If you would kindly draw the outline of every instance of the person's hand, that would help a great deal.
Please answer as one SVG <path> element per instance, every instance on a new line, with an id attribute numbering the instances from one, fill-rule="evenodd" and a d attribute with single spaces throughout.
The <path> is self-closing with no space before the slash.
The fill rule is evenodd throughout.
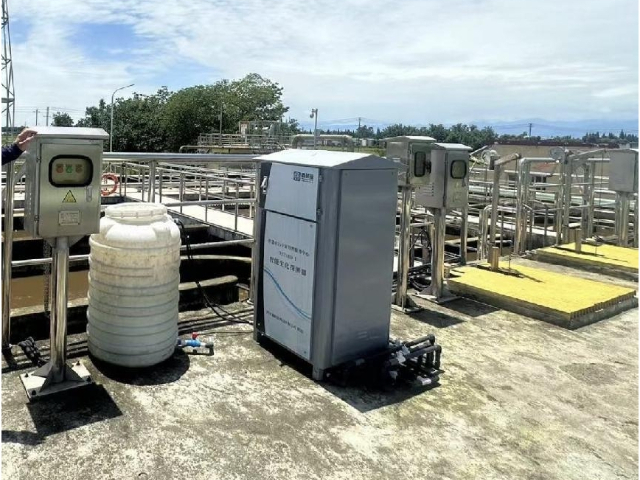
<path id="1" fill-rule="evenodd" d="M 28 145 L 33 139 L 36 134 L 36 131 L 28 128 L 25 128 L 17 137 L 15 143 L 19 147 L 21 151 L 25 151 Z"/>

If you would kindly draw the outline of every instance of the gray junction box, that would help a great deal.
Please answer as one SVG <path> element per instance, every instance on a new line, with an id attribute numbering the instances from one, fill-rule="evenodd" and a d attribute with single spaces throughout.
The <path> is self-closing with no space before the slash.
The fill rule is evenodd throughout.
<path id="1" fill-rule="evenodd" d="M 286 150 L 257 158 L 261 161 L 257 182 L 260 186 L 255 228 L 256 240 L 253 262 L 255 338 L 268 337 L 313 365 L 313 378 L 321 380 L 326 369 L 388 347 L 389 335 L 397 194 L 397 167 L 394 162 L 367 154 L 313 150 Z"/>
<path id="2" fill-rule="evenodd" d="M 399 165 L 398 186 L 410 186 L 415 187 L 425 185 L 428 181 L 427 163 L 431 145 L 437 141 L 434 138 L 426 136 L 398 136 L 385 139 L 387 145 L 386 150 L 386 157 Z"/>
<path id="3" fill-rule="evenodd" d="M 639 149 L 612 149 L 607 152 L 610 158 L 609 167 L 609 190 L 625 193 L 638 193 L 638 163 Z"/>
<path id="4" fill-rule="evenodd" d="M 103 142 L 109 137 L 104 130 L 96 128 L 61 127 L 34 127 L 37 133 L 29 145 L 26 155 L 25 220 L 25 230 L 35 237 L 45 238 L 68 237 L 79 237 L 99 231 Z"/>
<path id="5" fill-rule="evenodd" d="M 432 208 L 462 208 L 467 206 L 469 182 L 469 153 L 471 148 L 463 144 L 443 143 L 434 143 L 429 145 L 428 149 L 423 185 L 416 189 L 415 200 L 417 205 Z"/>

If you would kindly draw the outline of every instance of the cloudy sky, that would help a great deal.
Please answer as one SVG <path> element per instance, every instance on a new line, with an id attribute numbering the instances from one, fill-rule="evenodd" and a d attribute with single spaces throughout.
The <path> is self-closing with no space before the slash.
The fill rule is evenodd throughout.
<path id="1" fill-rule="evenodd" d="M 81 117 L 85 107 L 109 98 L 115 88 L 135 82 L 135 87 L 121 93 L 152 93 L 164 84 L 173 90 L 255 72 L 280 83 L 292 118 L 307 119 L 310 108 L 318 108 L 321 122 L 360 116 L 381 121 L 413 124 L 466 122 L 481 120 L 500 122 L 531 118 L 576 121 L 587 119 L 636 119 L 638 115 L 638 1 L 634 0 L 334 0 L 322 1 L 196 0 L 9 0 L 16 92 L 17 124 L 34 124 L 36 108 L 68 111 L 75 118 Z"/>

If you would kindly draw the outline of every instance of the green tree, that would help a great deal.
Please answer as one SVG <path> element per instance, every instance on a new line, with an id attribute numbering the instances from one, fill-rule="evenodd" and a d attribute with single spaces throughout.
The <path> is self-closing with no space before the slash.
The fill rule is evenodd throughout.
<path id="1" fill-rule="evenodd" d="M 71 127 L 73 126 L 74 122 L 71 116 L 67 113 L 59 112 L 55 112 L 52 117 L 52 126 Z"/>
<path id="2" fill-rule="evenodd" d="M 239 80 L 232 81 L 222 80 L 212 85 L 202 85 L 186 88 L 173 94 L 167 102 L 163 118 L 163 124 L 166 131 L 169 150 L 176 151 L 183 145 L 195 144 L 200 133 L 217 133 L 221 128 L 223 133 L 237 133 L 239 122 L 243 120 L 280 120 L 289 109 L 282 104 L 282 87 L 275 83 L 256 74 L 252 73 Z M 297 128 L 297 121 L 293 126 Z"/>
<path id="3" fill-rule="evenodd" d="M 165 107 L 171 95 L 167 87 L 161 87 L 156 94 L 146 95 L 135 93 L 131 99 L 118 99 L 114 107 L 114 127 L 113 136 L 114 150 L 118 151 L 141 152 L 159 152 L 167 150 L 167 136 L 163 121 Z"/>
<path id="4" fill-rule="evenodd" d="M 107 132 L 109 131 L 110 115 L 110 108 L 103 99 L 100 99 L 98 106 L 87 107 L 85 110 L 85 117 L 77 121 L 76 126 L 81 127 L 103 128 Z"/>

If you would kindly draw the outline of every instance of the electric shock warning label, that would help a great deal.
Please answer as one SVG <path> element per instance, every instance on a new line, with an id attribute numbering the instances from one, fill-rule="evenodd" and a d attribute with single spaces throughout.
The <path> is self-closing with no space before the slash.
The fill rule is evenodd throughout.
<path id="1" fill-rule="evenodd" d="M 69 190 L 65 196 L 62 202 L 63 203 L 77 203 L 75 198 L 71 190 Z"/>
<path id="2" fill-rule="evenodd" d="M 264 239 L 263 287 L 265 331 L 267 335 L 306 359 L 310 360 L 310 349 L 313 299 L 316 229 L 316 223 L 267 211 Z"/>

